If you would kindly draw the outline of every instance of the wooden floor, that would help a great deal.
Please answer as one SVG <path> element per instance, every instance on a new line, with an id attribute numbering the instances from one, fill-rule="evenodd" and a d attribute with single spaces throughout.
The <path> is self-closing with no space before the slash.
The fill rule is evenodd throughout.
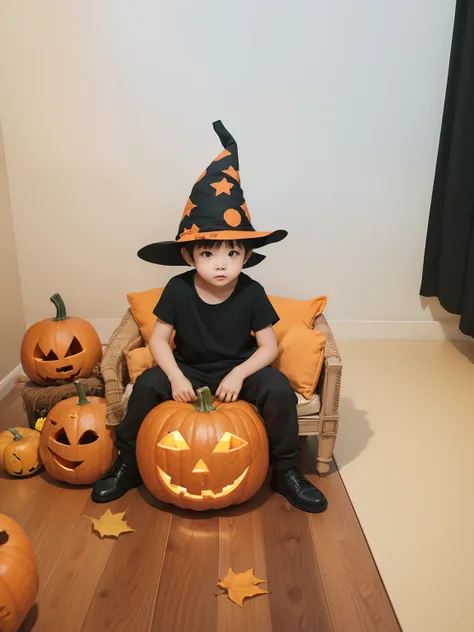
<path id="1" fill-rule="evenodd" d="M 280 496 L 270 492 L 268 484 L 247 504 L 214 513 L 201 514 L 171 509 L 154 500 L 144 487 L 128 492 L 123 498 L 104 506 L 91 502 L 89 488 L 75 488 L 57 483 L 44 472 L 29 479 L 0 478 L 0 512 L 10 515 L 24 527 L 36 550 L 40 574 L 38 601 L 21 627 L 21 632 L 140 632 L 144 631 L 165 632 L 396 632 L 400 628 L 337 470 L 323 480 L 315 475 L 314 442 L 308 438 L 303 447 L 303 471 L 322 488 L 329 500 L 329 509 L 322 515 L 309 515 L 294 509 Z M 240 573 L 255 565 L 255 576 L 268 579 L 271 593 L 246 601 L 242 610 L 225 596 L 216 596 L 216 582 L 226 574 L 229 567 Z M 101 539 L 91 531 L 90 517 L 99 517 L 106 508 L 127 512 L 125 517 L 136 532 L 123 535 L 118 539 Z M 14 391 L 0 402 L 0 428 L 26 424 L 18 392 Z"/>

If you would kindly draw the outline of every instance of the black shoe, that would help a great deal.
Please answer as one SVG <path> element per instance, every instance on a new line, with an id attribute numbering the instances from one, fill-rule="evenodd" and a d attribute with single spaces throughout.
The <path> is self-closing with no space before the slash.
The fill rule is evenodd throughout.
<path id="1" fill-rule="evenodd" d="M 274 471 L 271 486 L 273 490 L 287 498 L 290 503 L 302 511 L 313 513 L 317 513 L 325 511 L 328 506 L 328 502 L 324 494 L 302 475 L 297 468 L 292 468 L 284 472 Z"/>
<path id="2" fill-rule="evenodd" d="M 94 484 L 91 497 L 94 502 L 101 503 L 109 502 L 117 499 L 124 495 L 129 490 L 138 487 L 143 483 L 140 474 L 136 465 L 123 462 L 120 456 L 119 456 L 109 471 L 98 481 Z"/>

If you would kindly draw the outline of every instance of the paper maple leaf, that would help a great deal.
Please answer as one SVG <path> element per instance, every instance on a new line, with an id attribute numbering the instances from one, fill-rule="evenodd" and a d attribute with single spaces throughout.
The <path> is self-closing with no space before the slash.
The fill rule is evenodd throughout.
<path id="1" fill-rule="evenodd" d="M 254 574 L 254 566 L 252 568 L 242 573 L 236 573 L 230 568 L 225 578 L 217 583 L 218 586 L 227 591 L 229 599 L 241 607 L 244 599 L 250 597 L 261 594 L 268 594 L 268 591 L 260 588 L 255 584 L 263 583 L 267 583 L 267 580 L 256 578 Z"/>
<path id="2" fill-rule="evenodd" d="M 93 529 L 97 531 L 103 539 L 104 536 L 117 537 L 123 533 L 136 531 L 130 527 L 123 518 L 126 512 L 113 514 L 109 508 L 99 519 L 90 518 L 93 524 Z"/>

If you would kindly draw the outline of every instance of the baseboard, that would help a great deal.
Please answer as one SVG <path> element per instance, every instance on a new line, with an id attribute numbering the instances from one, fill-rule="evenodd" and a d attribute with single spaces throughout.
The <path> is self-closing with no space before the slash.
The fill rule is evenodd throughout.
<path id="1" fill-rule="evenodd" d="M 15 386 L 17 378 L 24 375 L 21 363 L 8 374 L 0 381 L 0 400 L 7 396 L 10 392 Z"/>
<path id="2" fill-rule="evenodd" d="M 330 325 L 336 340 L 420 340 L 441 341 L 445 340 L 460 341 L 472 341 L 471 337 L 465 336 L 459 329 L 456 322 L 418 321 L 350 321 L 330 320 Z"/>
<path id="3" fill-rule="evenodd" d="M 336 340 L 354 339 L 369 340 L 447 340 L 460 341 L 473 339 L 461 333 L 454 318 L 452 322 L 422 321 L 347 321 L 331 319 L 330 324 L 335 336 Z M 107 343 L 114 330 L 121 322 L 121 318 L 107 318 L 103 319 L 89 319 L 96 329 L 103 344 Z"/>

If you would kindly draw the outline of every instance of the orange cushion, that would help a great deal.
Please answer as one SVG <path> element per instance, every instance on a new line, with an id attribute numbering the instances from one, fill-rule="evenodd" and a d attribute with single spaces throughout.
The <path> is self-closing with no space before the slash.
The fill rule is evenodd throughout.
<path id="1" fill-rule="evenodd" d="M 295 323 L 302 322 L 308 327 L 312 329 L 316 317 L 324 311 L 327 301 L 326 295 L 307 300 L 299 300 L 272 296 L 267 296 L 281 319 L 274 327 L 275 334 L 279 343 L 283 337 Z M 163 292 L 164 288 L 162 287 L 140 292 L 127 293 L 127 298 L 134 317 L 145 343 L 149 343 L 151 335 L 156 319 L 153 311 Z"/>
<path id="2" fill-rule="evenodd" d="M 156 365 L 153 357 L 148 347 L 141 347 L 132 350 L 126 354 L 127 367 L 131 382 L 134 383 L 139 376 L 143 371 Z"/>
<path id="3" fill-rule="evenodd" d="M 315 319 L 324 311 L 327 303 L 327 296 L 321 296 L 307 300 L 300 300 L 271 296 L 267 296 L 281 319 L 274 327 L 275 334 L 279 343 L 294 324 L 303 322 L 309 328 L 313 328 Z"/>
<path id="4" fill-rule="evenodd" d="M 146 344 L 148 344 L 156 321 L 156 316 L 152 313 L 163 292 L 164 288 L 162 287 L 140 292 L 127 293 L 127 298 L 133 315 L 142 336 Z"/>
<path id="5" fill-rule="evenodd" d="M 285 374 L 294 390 L 301 394 L 305 399 L 309 400 L 313 397 L 321 372 L 324 360 L 325 336 L 316 330 L 308 328 L 304 323 L 297 323 L 288 330 L 279 343 L 278 348 L 279 356 L 272 365 Z"/>

